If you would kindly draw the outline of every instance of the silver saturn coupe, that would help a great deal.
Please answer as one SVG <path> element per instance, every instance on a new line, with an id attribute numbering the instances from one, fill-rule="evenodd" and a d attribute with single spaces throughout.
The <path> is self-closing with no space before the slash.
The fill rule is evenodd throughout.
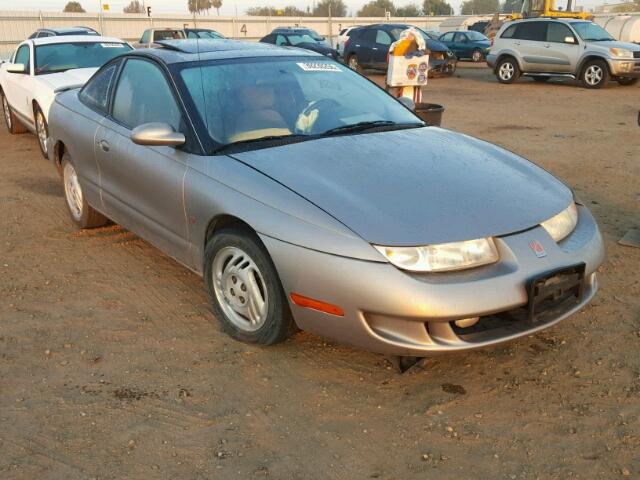
<path id="1" fill-rule="evenodd" d="M 242 341 L 269 345 L 283 340 L 298 328 L 377 352 L 400 356 L 425 356 L 434 352 L 466 350 L 504 342 L 549 327 L 586 306 L 597 290 L 596 270 L 605 257 L 602 238 L 592 215 L 568 187 L 541 168 L 502 148 L 455 132 L 425 125 L 409 108 L 366 79 L 342 65 L 313 52 L 231 40 L 165 41 L 161 48 L 129 52 L 105 64 L 81 89 L 59 93 L 50 114 L 50 158 L 61 174 L 71 219 L 81 228 L 98 227 L 110 219 L 139 235 L 204 278 L 215 314 L 226 332 Z"/>

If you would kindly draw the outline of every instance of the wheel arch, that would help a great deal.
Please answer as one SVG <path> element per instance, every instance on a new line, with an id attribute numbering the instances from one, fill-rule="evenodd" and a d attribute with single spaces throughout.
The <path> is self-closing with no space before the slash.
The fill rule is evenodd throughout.
<path id="1" fill-rule="evenodd" d="M 57 140 L 53 146 L 53 161 L 55 166 L 57 170 L 60 175 L 62 174 L 62 159 L 67 149 L 66 145 L 60 140 Z"/>
<path id="2" fill-rule="evenodd" d="M 234 215 L 223 213 L 215 216 L 209 220 L 205 233 L 204 240 L 202 246 L 203 251 L 208 243 L 219 230 L 226 228 L 237 228 L 246 230 L 257 235 L 257 231 L 245 221 Z"/>
<path id="3" fill-rule="evenodd" d="M 496 59 L 495 64 L 494 72 L 496 72 L 501 61 L 508 57 L 511 57 L 517 64 L 521 72 L 524 72 L 522 64 L 520 60 L 516 54 L 510 51 L 504 51 L 506 52 L 501 52 Z"/>
<path id="4" fill-rule="evenodd" d="M 590 61 L 595 60 L 603 61 L 605 64 L 609 75 L 611 75 L 611 69 L 608 60 L 604 56 L 597 54 L 588 54 L 580 60 L 576 73 L 576 77 L 579 79 L 581 78 L 586 64 Z"/>

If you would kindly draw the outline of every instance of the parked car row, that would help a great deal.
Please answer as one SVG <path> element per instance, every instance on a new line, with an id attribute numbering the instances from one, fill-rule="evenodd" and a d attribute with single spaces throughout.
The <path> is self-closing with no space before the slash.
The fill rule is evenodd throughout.
<path id="1" fill-rule="evenodd" d="M 384 354 L 423 356 L 433 352 L 475 349 L 525 336 L 555 324 L 585 306 L 597 291 L 596 271 L 604 256 L 602 237 L 590 212 L 561 181 L 517 155 L 467 136 L 425 125 L 408 107 L 329 55 L 293 47 L 292 35 L 321 42 L 308 32 L 279 31 L 272 34 L 290 38 L 280 45 L 188 37 L 180 28 L 164 40 L 149 32 L 145 48 L 135 49 L 121 40 L 85 35 L 33 38 L 23 43 L 0 73 L 5 120 L 11 134 L 28 128 L 36 132 L 42 149 L 60 174 L 70 217 L 79 228 L 96 228 L 111 220 L 132 231 L 204 278 L 213 310 L 225 331 L 238 340 L 266 345 L 282 341 L 299 328 Z M 383 67 L 381 58 L 366 59 L 362 45 L 390 45 L 403 25 L 354 28 L 343 51 L 368 65 Z M 455 65 L 455 55 L 444 47 L 434 69 Z"/>

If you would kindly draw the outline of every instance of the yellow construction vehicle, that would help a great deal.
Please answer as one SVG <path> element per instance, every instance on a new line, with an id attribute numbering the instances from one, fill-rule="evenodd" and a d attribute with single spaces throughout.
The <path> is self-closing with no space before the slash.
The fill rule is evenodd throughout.
<path id="1" fill-rule="evenodd" d="M 515 19 L 525 18 L 546 17 L 575 18 L 589 19 L 593 17 L 590 13 L 582 12 L 577 12 L 571 11 L 572 5 L 572 0 L 568 0 L 566 9 L 564 10 L 555 8 L 555 0 L 524 0 L 521 12 L 520 14 L 512 14 L 510 18 Z"/>

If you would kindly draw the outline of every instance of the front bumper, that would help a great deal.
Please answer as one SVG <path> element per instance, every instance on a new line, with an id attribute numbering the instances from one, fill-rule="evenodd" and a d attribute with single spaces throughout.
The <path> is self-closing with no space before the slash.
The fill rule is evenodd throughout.
<path id="1" fill-rule="evenodd" d="M 612 76 L 617 77 L 636 78 L 640 78 L 640 59 L 634 59 L 621 59 L 609 60 L 609 66 Z"/>
<path id="2" fill-rule="evenodd" d="M 495 68 L 496 65 L 497 55 L 489 53 L 491 52 L 489 50 L 486 55 L 485 57 L 487 65 L 491 68 Z"/>
<path id="3" fill-rule="evenodd" d="M 594 219 L 585 207 L 580 206 L 579 222 L 573 233 L 558 246 L 541 227 L 495 239 L 502 259 L 496 264 L 466 271 L 441 274 L 411 274 L 399 270 L 388 263 L 369 262 L 340 257 L 306 249 L 265 236 L 260 237 L 273 258 L 287 296 L 292 292 L 339 306 L 344 310 L 344 316 L 336 316 L 290 304 L 294 318 L 301 329 L 369 350 L 392 355 L 423 356 L 437 352 L 460 351 L 483 347 L 525 336 L 553 325 L 584 307 L 597 291 L 596 269 L 604 259 L 603 241 Z M 517 312 L 528 304 L 526 286 L 530 279 L 546 272 L 583 262 L 586 264 L 581 302 L 555 308 L 535 324 L 518 318 Z M 480 322 L 474 327 L 460 329 L 455 326 L 454 321 L 481 316 Z M 537 258 L 528 244 L 535 240 L 540 242 L 547 251 L 547 257 Z"/>

